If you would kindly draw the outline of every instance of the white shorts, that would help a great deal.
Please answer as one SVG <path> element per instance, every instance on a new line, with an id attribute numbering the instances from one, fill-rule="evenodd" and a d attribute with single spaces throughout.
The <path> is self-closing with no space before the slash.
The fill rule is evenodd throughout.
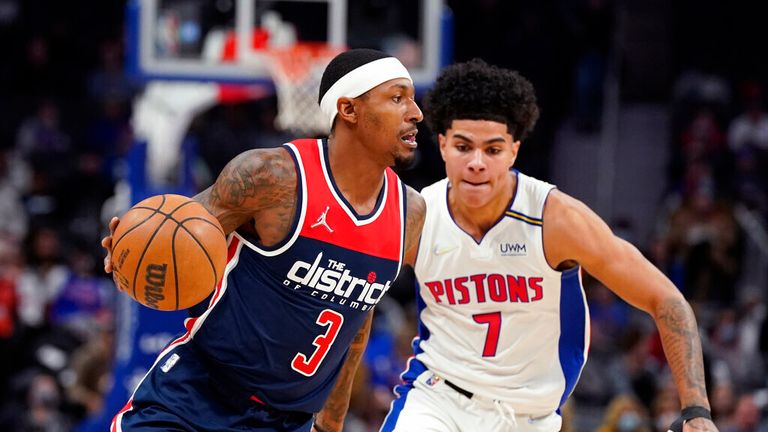
<path id="1" fill-rule="evenodd" d="M 514 408 L 502 402 L 480 397 L 473 395 L 471 399 L 446 385 L 445 380 L 428 370 L 419 374 L 412 384 L 397 387 L 398 398 L 393 401 L 390 411 L 381 428 L 380 432 L 474 432 L 478 431 L 491 432 L 513 431 L 518 432 L 556 432 L 561 429 L 562 417 L 555 412 L 535 415 L 515 412 Z"/>

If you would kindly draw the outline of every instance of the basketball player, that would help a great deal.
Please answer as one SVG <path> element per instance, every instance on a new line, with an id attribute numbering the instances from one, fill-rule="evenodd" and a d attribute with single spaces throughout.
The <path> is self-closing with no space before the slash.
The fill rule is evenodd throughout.
<path id="1" fill-rule="evenodd" d="M 539 116 L 532 84 L 517 73 L 475 61 L 446 67 L 425 99 L 424 109 L 432 131 L 436 132 L 448 177 L 422 190 L 428 209 L 414 268 L 419 285 L 419 337 L 414 341 L 415 357 L 411 358 L 381 431 L 415 432 L 482 431 L 559 431 L 562 425 L 559 410 L 573 390 L 587 358 L 589 335 L 588 313 L 581 281 L 581 268 L 596 277 L 623 299 L 652 315 L 658 327 L 684 409 L 685 431 L 716 430 L 709 417 L 700 343 L 693 311 L 672 283 L 628 243 L 615 236 L 606 224 L 585 205 L 546 183 L 512 169 L 522 142 Z"/>
<path id="2" fill-rule="evenodd" d="M 414 100 L 414 88 L 407 70 L 397 59 L 375 50 L 352 50 L 334 57 L 323 74 L 318 103 L 333 130 L 327 140 L 299 139 L 278 148 L 246 151 L 229 162 L 212 186 L 195 197 L 219 220 L 228 236 L 228 262 L 222 281 L 213 295 L 207 310 L 198 318 L 185 322 L 186 331 L 162 352 L 125 407 L 113 419 L 112 430 L 257 431 L 340 431 L 348 406 L 352 380 L 367 341 L 373 309 L 397 275 L 407 254 L 413 254 L 424 217 L 424 202 L 417 193 L 403 184 L 389 167 L 412 160 L 416 146 L 416 125 L 423 117 Z M 104 270 L 111 272 L 111 254 L 107 254 Z M 111 236 L 101 242 L 111 252 Z M 109 228 L 113 231 L 118 222 L 114 219 Z"/>

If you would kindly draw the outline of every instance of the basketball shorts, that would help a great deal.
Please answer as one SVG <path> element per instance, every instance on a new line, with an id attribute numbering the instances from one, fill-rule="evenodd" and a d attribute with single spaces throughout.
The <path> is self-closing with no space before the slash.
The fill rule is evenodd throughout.
<path id="1" fill-rule="evenodd" d="M 136 389 L 133 396 L 126 405 L 113 419 L 110 432 L 131 431 L 209 431 L 213 432 L 256 431 L 260 432 L 275 431 L 309 432 L 312 424 L 312 414 L 308 413 L 279 411 L 244 397 L 236 397 L 230 389 L 224 389 L 212 380 L 200 357 L 188 345 L 179 345 L 164 352 Z"/>
<path id="2" fill-rule="evenodd" d="M 403 376 L 404 383 L 395 389 L 398 396 L 392 403 L 390 410 L 380 430 L 384 432 L 463 432 L 476 431 L 499 432 L 505 431 L 528 432 L 555 432 L 561 430 L 562 418 L 556 412 L 533 414 L 515 412 L 513 408 L 502 402 L 481 397 L 452 387 L 442 378 L 430 371 L 419 361 L 412 359 L 406 372 Z"/>

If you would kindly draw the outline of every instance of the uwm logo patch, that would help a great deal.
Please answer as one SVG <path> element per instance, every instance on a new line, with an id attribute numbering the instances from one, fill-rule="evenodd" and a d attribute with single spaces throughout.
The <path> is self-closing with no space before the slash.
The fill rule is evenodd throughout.
<path id="1" fill-rule="evenodd" d="M 499 249 L 502 256 L 523 256 L 527 255 L 527 249 L 525 243 L 499 243 Z"/>

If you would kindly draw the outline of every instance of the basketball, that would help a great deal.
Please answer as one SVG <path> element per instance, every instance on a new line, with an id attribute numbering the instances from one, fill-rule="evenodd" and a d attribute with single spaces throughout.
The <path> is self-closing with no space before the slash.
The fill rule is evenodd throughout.
<path id="1" fill-rule="evenodd" d="M 189 308 L 204 300 L 214 289 L 222 276 L 226 263 L 226 239 L 222 228 L 217 219 L 199 203 L 190 198 L 181 195 L 165 194 L 150 197 L 136 204 L 122 216 L 113 236 L 112 251 L 113 278 L 119 289 L 140 303 L 150 308 L 169 311 Z"/>

